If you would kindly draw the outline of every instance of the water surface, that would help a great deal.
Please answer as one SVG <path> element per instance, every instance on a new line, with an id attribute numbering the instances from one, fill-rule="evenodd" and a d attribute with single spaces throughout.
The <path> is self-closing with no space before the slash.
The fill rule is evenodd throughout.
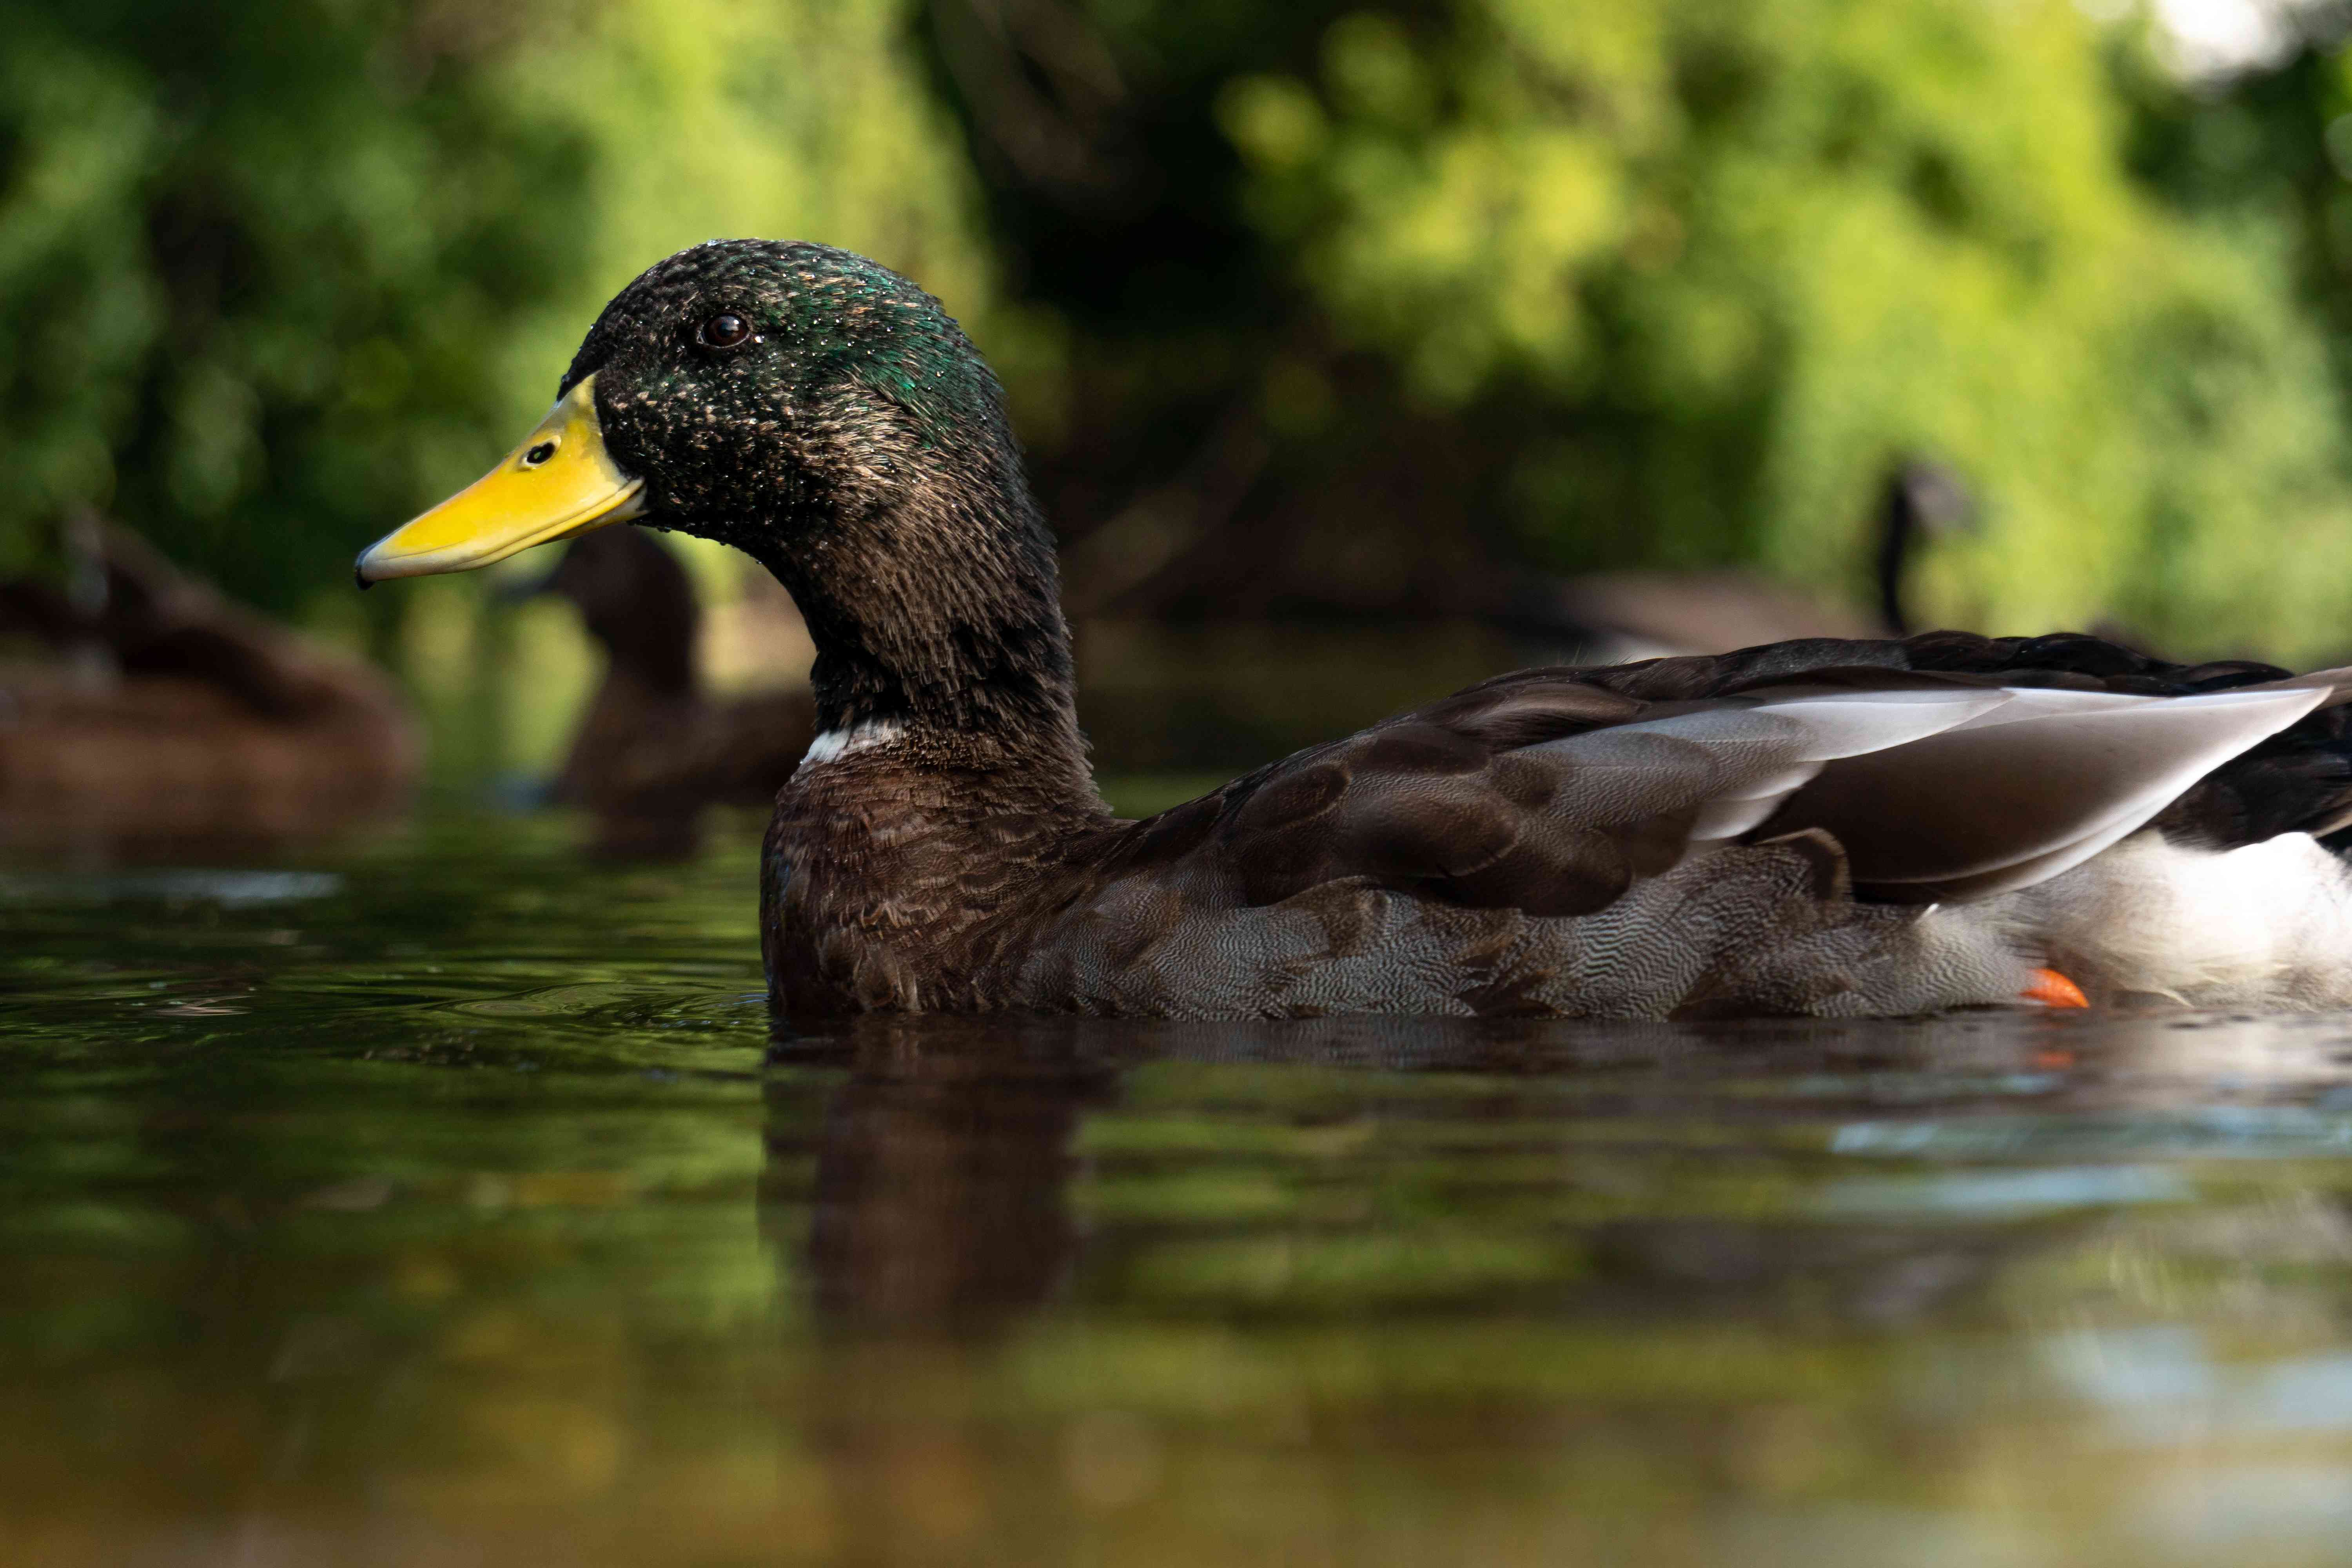
<path id="1" fill-rule="evenodd" d="M 134 870 L 16 864 L 0 881 L 0 1562 L 49 1565 L 984 1563 L 1159 1564 L 2315 1564 L 2345 1562 L 2352 1525 L 2352 1018 L 1972 1016 L 1929 1023 L 1611 1027 L 1340 1020 L 1265 1028 L 895 1021 L 772 1038 L 759 994 L 748 833 L 677 867 L 592 866 L 564 822 L 448 815 L 373 846 L 273 862 Z"/>

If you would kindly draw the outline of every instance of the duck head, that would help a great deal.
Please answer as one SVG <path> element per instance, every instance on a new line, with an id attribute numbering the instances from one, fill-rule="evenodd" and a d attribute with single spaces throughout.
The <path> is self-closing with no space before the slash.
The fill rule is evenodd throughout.
<path id="1" fill-rule="evenodd" d="M 603 310 L 563 377 L 552 412 L 488 477 L 370 546 L 358 559 L 360 582 L 471 569 L 541 543 L 625 521 L 685 531 L 740 548 L 770 569 L 795 596 L 819 652 L 813 679 L 824 729 L 877 723 L 1020 734 L 1075 746 L 1068 654 L 1051 538 L 1030 496 L 996 379 L 940 303 L 905 279 L 859 256 L 811 243 L 714 241 L 675 255 L 639 276 Z"/>

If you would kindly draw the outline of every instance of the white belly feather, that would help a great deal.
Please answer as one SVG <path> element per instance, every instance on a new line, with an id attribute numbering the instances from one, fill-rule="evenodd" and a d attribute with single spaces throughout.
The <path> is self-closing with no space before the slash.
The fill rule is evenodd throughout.
<path id="1" fill-rule="evenodd" d="M 2289 834 L 2228 852 L 2179 846 L 2143 830 L 2058 878 L 1982 903 L 1937 912 L 1999 925 L 2013 944 L 2073 978 L 2097 1002 L 2166 1001 L 2196 1006 L 2314 1007 L 2352 1005 L 2352 873 L 2307 834 Z"/>

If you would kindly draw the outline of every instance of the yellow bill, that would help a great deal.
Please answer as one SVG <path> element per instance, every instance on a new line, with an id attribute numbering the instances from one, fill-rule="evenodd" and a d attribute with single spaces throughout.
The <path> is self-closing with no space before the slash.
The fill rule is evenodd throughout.
<path id="1" fill-rule="evenodd" d="M 357 577 L 362 586 L 387 579 L 468 570 L 490 564 L 530 547 L 635 518 L 643 511 L 643 480 L 622 474 L 605 448 L 594 405 L 593 374 L 575 385 L 512 453 L 481 479 L 378 541 L 357 558 Z"/>

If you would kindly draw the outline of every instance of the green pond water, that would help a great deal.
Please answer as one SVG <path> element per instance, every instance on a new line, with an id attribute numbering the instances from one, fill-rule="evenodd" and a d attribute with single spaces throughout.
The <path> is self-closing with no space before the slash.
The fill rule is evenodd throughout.
<path id="1" fill-rule="evenodd" d="M 1993 1016 L 1887 1025 L 1611 1027 L 1357 1020 L 1244 1027 L 884 1021 L 772 1038 L 753 943 L 754 837 L 738 824 L 679 866 L 592 865 L 564 820 L 450 813 L 341 851 L 142 870 L 19 863 L 0 880 L 0 1563 L 13 1565 L 1467 1564 L 2265 1565 L 2352 1560 L 2352 1019 Z"/>

